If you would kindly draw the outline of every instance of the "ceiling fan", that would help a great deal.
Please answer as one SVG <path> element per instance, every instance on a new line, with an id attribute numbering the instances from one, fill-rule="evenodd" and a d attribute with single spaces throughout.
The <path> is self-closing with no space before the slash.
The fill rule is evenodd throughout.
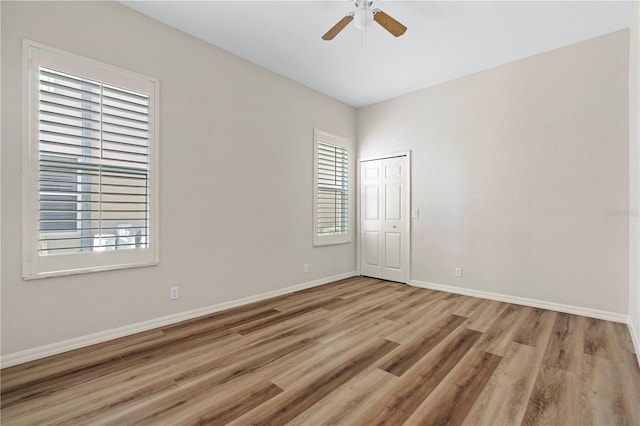
<path id="1" fill-rule="evenodd" d="M 370 8 L 374 0 L 354 0 L 356 8 L 355 12 L 350 13 L 344 17 L 328 31 L 322 37 L 323 40 L 331 40 L 353 20 L 355 25 L 359 29 L 364 29 L 374 21 L 379 24 L 394 36 L 398 37 L 404 34 L 408 28 L 381 10 Z"/>

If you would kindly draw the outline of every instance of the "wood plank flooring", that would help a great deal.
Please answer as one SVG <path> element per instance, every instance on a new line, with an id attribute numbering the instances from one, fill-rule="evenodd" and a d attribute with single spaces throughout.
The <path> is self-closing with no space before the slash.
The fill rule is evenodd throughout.
<path id="1" fill-rule="evenodd" d="M 148 424 L 153 425 L 211 424 L 262 425 L 397 425 L 640 425 L 640 372 L 626 325 L 527 307 L 416 288 L 369 278 L 357 277 L 260 302 L 2 370 L 1 375 L 1 419 L 3 425 L 81 424 L 94 425 Z"/>

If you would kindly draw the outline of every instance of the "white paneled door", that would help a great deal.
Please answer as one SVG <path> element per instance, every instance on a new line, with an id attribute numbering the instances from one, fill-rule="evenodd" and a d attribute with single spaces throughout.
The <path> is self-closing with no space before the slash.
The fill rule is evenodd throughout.
<path id="1" fill-rule="evenodd" d="M 409 279 L 409 246 L 410 224 L 409 211 L 410 207 L 409 198 L 410 177 L 409 172 L 409 154 L 393 157 L 361 161 L 361 172 L 360 209 L 361 213 L 360 232 L 361 275 L 407 283 Z"/>

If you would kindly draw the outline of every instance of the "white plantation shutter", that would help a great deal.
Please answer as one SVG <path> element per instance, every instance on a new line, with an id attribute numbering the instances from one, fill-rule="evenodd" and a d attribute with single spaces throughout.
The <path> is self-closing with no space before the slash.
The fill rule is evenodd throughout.
<path id="1" fill-rule="evenodd" d="M 39 112 L 40 232 L 40 254 L 61 254 L 101 250 L 146 248 L 149 231 L 149 202 L 148 198 L 149 168 L 148 137 L 149 113 L 148 96 L 42 67 L 39 69 L 40 83 Z M 74 228 L 78 235 L 70 235 L 66 232 Z"/>
<path id="2" fill-rule="evenodd" d="M 343 138 L 320 131 L 315 131 L 315 176 L 314 183 L 315 187 L 314 206 L 314 244 L 318 245 L 344 243 L 350 241 L 350 217 L 349 204 L 350 172 L 349 141 Z"/>
<path id="3" fill-rule="evenodd" d="M 144 77 L 63 53 L 59 54 L 30 46 L 30 154 L 28 159 L 32 178 L 27 184 L 35 194 L 29 194 L 32 201 L 30 208 L 35 211 L 33 227 L 26 226 L 25 240 L 29 243 L 25 278 L 151 263 L 157 262 L 157 247 L 152 247 L 157 230 L 155 188 L 156 160 L 155 83 Z"/>
<path id="4" fill-rule="evenodd" d="M 318 154 L 317 201 L 316 208 L 317 228 L 317 235 L 334 235 L 348 232 L 348 151 L 344 148 L 320 142 L 318 142 Z"/>

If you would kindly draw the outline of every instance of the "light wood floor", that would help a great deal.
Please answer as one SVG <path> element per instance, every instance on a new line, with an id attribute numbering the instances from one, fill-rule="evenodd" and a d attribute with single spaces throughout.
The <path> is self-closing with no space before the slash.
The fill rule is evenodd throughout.
<path id="1" fill-rule="evenodd" d="M 496 425 L 508 424 L 599 425 L 640 425 L 640 373 L 626 325 L 412 287 L 368 278 L 354 278 L 342 281 L 6 369 L 2 371 L 2 425 L 53 424 L 285 424 L 309 425 L 440 424 Z"/>

